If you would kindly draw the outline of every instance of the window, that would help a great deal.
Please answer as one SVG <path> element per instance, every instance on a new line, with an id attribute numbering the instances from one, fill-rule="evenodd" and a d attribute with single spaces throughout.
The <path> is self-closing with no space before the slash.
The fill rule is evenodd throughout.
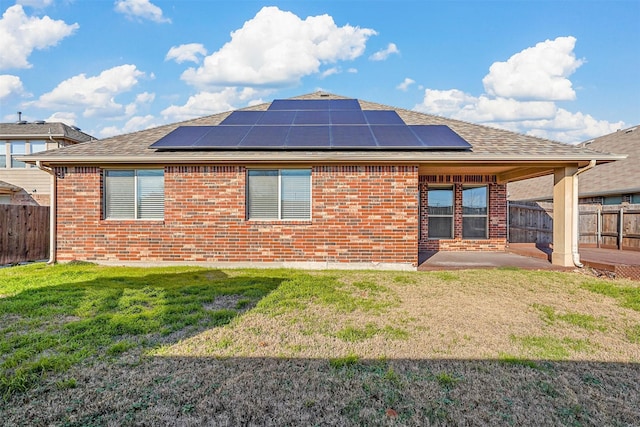
<path id="1" fill-rule="evenodd" d="M 608 196 L 604 197 L 603 202 L 604 205 L 618 205 L 622 203 L 622 197 L 621 195 L 619 196 Z"/>
<path id="2" fill-rule="evenodd" d="M 631 195 L 631 203 L 634 204 L 640 204 L 640 193 L 636 193 Z"/>
<path id="3" fill-rule="evenodd" d="M 22 155 L 26 154 L 26 142 L 10 142 L 11 164 L 11 168 L 26 168 L 26 163 L 17 160 L 14 156 L 18 155 Z"/>
<path id="4" fill-rule="evenodd" d="M 11 202 L 11 196 L 9 195 L 0 195 L 0 205 L 5 204 L 10 204 Z"/>
<path id="5" fill-rule="evenodd" d="M 487 187 L 474 187 L 472 188 L 463 188 L 462 195 L 462 234 L 463 238 L 487 238 Z"/>
<path id="6" fill-rule="evenodd" d="M 0 141 L 0 168 L 6 168 L 7 166 L 7 153 L 8 143 L 7 145 L 5 141 Z"/>
<path id="7" fill-rule="evenodd" d="M 34 141 L 30 142 L 31 153 L 36 153 L 41 152 L 46 150 L 46 142 L 44 141 Z"/>
<path id="8" fill-rule="evenodd" d="M 307 169 L 293 169 L 289 170 L 248 170 L 248 188 L 247 192 L 248 202 L 248 219 L 269 220 L 279 219 L 284 220 L 309 220 L 311 216 L 311 171 Z"/>
<path id="9" fill-rule="evenodd" d="M 160 169 L 148 170 L 108 170 L 105 174 L 105 218 L 110 219 L 164 219 L 164 171 Z"/>
<path id="10" fill-rule="evenodd" d="M 428 238 L 453 238 L 453 188 L 429 188 L 427 193 L 428 213 Z"/>

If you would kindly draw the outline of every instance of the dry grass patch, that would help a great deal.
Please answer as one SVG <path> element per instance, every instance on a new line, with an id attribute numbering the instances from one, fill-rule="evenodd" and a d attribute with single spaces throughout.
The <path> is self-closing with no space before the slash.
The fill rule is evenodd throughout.
<path id="1" fill-rule="evenodd" d="M 534 358 L 636 362 L 640 360 L 638 348 L 629 337 L 635 336 L 633 327 L 640 322 L 640 312 L 621 306 L 616 299 L 602 297 L 584 287 L 591 279 L 580 275 L 537 272 L 477 270 L 467 271 L 407 274 L 367 272 L 341 273 L 339 277 L 325 273 L 286 281 L 252 310 L 225 327 L 209 330 L 176 345 L 163 348 L 160 354 L 215 356 L 337 358 L 353 353 L 362 358 L 413 359 L 434 358 L 497 359 L 506 354 L 525 358 Z"/>

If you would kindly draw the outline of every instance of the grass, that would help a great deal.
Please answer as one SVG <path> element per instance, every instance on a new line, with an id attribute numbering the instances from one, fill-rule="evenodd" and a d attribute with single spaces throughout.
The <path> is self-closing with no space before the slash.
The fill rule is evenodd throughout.
<path id="1" fill-rule="evenodd" d="M 4 295 L 0 303 L 0 333 L 3 338 L 0 342 L 0 394 L 5 398 L 34 386 L 50 372 L 62 372 L 90 357 L 116 356 L 135 348 L 150 348 L 158 345 L 173 334 L 182 335 L 229 323 L 237 314 L 236 307 L 216 310 L 205 310 L 204 305 L 221 295 L 243 295 L 242 307 L 265 295 L 278 286 L 283 278 L 246 275 L 232 278 L 217 273 L 213 277 L 207 270 L 191 268 L 153 269 L 129 269 L 100 267 L 88 264 L 48 267 L 42 263 L 29 266 L 2 270 L 3 278 L 0 293 Z"/>
<path id="2" fill-rule="evenodd" d="M 637 283 L 621 280 L 599 280 L 579 274 L 523 271 L 510 269 L 412 273 L 354 271 L 212 270 L 193 267 L 147 269 L 99 266 L 86 264 L 49 266 L 41 264 L 0 269 L 0 410 L 4 422 L 15 425 L 261 424 L 267 419 L 274 425 L 462 425 L 632 425 L 640 416 L 638 368 L 640 361 L 640 288 Z"/>

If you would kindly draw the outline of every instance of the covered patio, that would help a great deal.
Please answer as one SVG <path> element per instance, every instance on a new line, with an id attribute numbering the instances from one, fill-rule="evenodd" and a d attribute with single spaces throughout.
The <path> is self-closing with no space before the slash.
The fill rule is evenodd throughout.
<path id="1" fill-rule="evenodd" d="M 578 269 L 578 267 L 564 267 L 551 263 L 551 249 L 547 247 L 538 247 L 534 244 L 512 244 L 503 252 L 420 252 L 418 271 L 484 268 L 516 268 L 538 270 L 571 271 Z M 604 276 L 640 280 L 640 251 L 622 251 L 613 249 L 593 248 L 579 248 L 580 260 L 584 267 L 591 269 Z"/>

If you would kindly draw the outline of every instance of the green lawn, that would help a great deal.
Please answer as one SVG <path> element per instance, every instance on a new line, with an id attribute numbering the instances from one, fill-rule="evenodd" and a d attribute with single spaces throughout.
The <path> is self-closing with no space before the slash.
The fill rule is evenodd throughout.
<path id="1" fill-rule="evenodd" d="M 0 415 L 9 425 L 246 424 L 298 425 L 319 424 L 389 425 L 469 424 L 538 425 L 631 425 L 640 418 L 640 285 L 634 281 L 597 279 L 583 274 L 525 271 L 511 269 L 408 273 L 359 271 L 215 270 L 192 267 L 156 268 L 106 267 L 80 263 L 51 266 L 40 264 L 0 269 Z"/>

